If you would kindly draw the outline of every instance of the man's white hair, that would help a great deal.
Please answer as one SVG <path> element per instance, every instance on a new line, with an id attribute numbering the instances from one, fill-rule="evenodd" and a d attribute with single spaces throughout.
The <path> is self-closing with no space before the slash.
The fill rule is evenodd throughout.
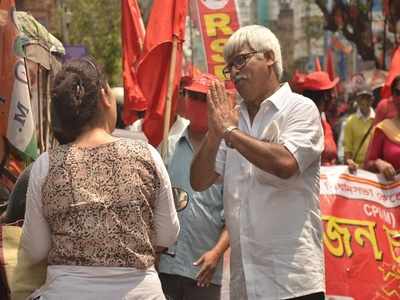
<path id="1" fill-rule="evenodd" d="M 229 38 L 224 47 L 224 57 L 226 62 L 229 62 L 236 55 L 246 46 L 255 51 L 266 52 L 272 51 L 274 55 L 275 65 L 274 63 L 275 70 L 279 79 L 280 79 L 283 71 L 281 49 L 279 41 L 273 32 L 267 28 L 263 26 L 259 25 L 251 25 L 243 27 L 239 29 Z"/>

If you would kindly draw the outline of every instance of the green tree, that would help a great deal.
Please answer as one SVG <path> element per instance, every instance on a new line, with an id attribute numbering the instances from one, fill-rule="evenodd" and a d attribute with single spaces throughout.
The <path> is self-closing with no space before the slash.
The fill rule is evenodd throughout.
<path id="1" fill-rule="evenodd" d="M 121 55 L 122 51 L 120 30 L 121 14 L 120 2 L 113 0 L 64 0 L 65 5 L 70 11 L 70 22 L 68 30 L 69 34 L 69 40 L 70 44 L 81 44 L 87 47 L 89 54 L 95 58 L 97 62 L 103 66 L 104 70 L 107 75 L 111 85 L 122 85 L 122 59 Z"/>

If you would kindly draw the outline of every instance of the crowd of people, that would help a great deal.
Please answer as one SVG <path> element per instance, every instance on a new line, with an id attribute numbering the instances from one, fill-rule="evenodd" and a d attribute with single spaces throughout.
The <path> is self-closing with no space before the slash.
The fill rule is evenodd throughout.
<path id="1" fill-rule="evenodd" d="M 347 108 L 338 112 L 337 89 L 339 78 L 330 79 L 328 73 L 321 71 L 315 71 L 302 78 L 291 81 L 294 89 L 310 99 L 315 103 L 319 110 L 324 133 L 324 150 L 321 157 L 321 165 L 325 166 L 340 165 L 348 165 L 349 171 L 354 174 L 359 169 L 364 169 L 381 175 L 387 180 L 394 180 L 395 176 L 400 170 L 398 155 L 399 143 L 398 137 L 400 127 L 398 121 L 400 109 L 400 75 L 395 77 L 390 87 L 392 97 L 376 100 L 372 90 L 365 80 L 354 87 L 350 98 L 346 104 Z M 336 128 L 336 131 L 331 128 Z"/>
<path id="2" fill-rule="evenodd" d="M 52 126 L 59 145 L 44 153 L 20 176 L 12 197 L 24 200 L 14 201 L 2 218 L 3 223 L 16 221 L 15 202 L 24 214 L 21 241 L 21 247 L 34 262 L 47 261 L 47 280 L 28 299 L 163 299 L 174 300 L 197 299 L 220 299 L 223 255 L 230 246 L 230 299 L 283 299 L 316 300 L 325 298 L 325 282 L 321 216 L 319 204 L 319 177 L 321 165 L 346 164 L 352 174 L 361 168 L 383 175 L 386 180 L 393 180 L 400 169 L 400 76 L 395 78 L 391 86 L 392 97 L 380 101 L 375 110 L 372 106 L 374 96 L 367 84 L 355 91 L 346 116 L 332 116 L 331 109 L 336 97 L 339 80 L 322 71 L 312 72 L 296 82 L 282 83 L 282 58 L 279 40 L 268 28 L 256 25 L 241 28 L 230 37 L 224 46 L 225 76 L 233 82 L 239 96 L 235 99 L 222 82 L 210 74 L 200 74 L 183 82 L 179 101 L 179 112 L 169 134 L 167 155 L 162 158 L 156 149 L 143 140 L 122 138 L 114 134 L 118 116 L 117 101 L 100 67 L 90 58 L 68 61 L 56 76 L 52 88 L 52 113 L 57 121 Z M 176 204 L 184 198 L 184 206 Z"/>

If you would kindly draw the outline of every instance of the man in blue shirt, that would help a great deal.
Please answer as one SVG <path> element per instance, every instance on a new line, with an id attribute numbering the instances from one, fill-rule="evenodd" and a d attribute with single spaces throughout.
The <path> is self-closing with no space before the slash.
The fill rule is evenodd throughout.
<path id="1" fill-rule="evenodd" d="M 220 299 L 220 294 L 222 275 L 223 254 L 229 246 L 229 239 L 223 216 L 222 186 L 216 184 L 202 192 L 195 192 L 190 185 L 190 165 L 194 154 L 207 131 L 207 110 L 206 95 L 210 82 L 216 78 L 208 74 L 204 74 L 194 78 L 192 82 L 184 88 L 186 109 L 185 116 L 189 119 L 190 123 L 179 138 L 169 136 L 169 140 L 175 140 L 174 151 L 169 159 L 167 168 L 171 179 L 172 186 L 180 189 L 190 197 L 187 207 L 178 214 L 181 230 L 176 244 L 168 249 L 168 254 L 161 255 L 159 266 L 160 277 L 164 293 L 169 300 Z"/>

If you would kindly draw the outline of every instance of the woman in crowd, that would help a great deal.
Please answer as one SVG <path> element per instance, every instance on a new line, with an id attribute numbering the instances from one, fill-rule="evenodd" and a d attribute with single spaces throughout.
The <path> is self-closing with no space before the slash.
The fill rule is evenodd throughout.
<path id="1" fill-rule="evenodd" d="M 47 278 L 45 284 L 30 297 L 37 299 L 113 299 L 164 299 L 159 279 L 154 266 L 156 252 L 173 244 L 176 240 L 179 230 L 179 225 L 174 205 L 170 182 L 162 161 L 156 150 L 145 142 L 114 138 L 111 134 L 116 125 L 116 101 L 99 68 L 93 60 L 86 58 L 67 63 L 57 75 L 52 89 L 53 112 L 57 115 L 59 130 L 71 142 L 59 146 L 41 155 L 33 164 L 28 188 L 25 219 L 21 240 L 21 246 L 35 263 L 47 258 Z"/>
<path id="2" fill-rule="evenodd" d="M 321 114 L 321 120 L 323 128 L 325 140 L 325 147 L 321 157 L 321 165 L 332 165 L 336 164 L 337 158 L 337 148 L 332 129 L 326 118 L 325 111 L 330 104 L 334 97 L 335 92 L 334 89 L 340 79 L 330 80 L 328 73 L 321 71 L 317 71 L 309 74 L 299 83 L 299 88 L 303 91 L 302 94 L 314 102 L 318 108 Z"/>
<path id="3" fill-rule="evenodd" d="M 391 119 L 387 118 L 377 124 L 374 130 L 373 136 L 368 148 L 367 157 L 365 168 L 370 171 L 382 174 L 387 180 L 393 180 L 395 176 L 400 170 L 400 76 L 396 77 L 391 85 L 392 100 L 397 116 Z"/>

